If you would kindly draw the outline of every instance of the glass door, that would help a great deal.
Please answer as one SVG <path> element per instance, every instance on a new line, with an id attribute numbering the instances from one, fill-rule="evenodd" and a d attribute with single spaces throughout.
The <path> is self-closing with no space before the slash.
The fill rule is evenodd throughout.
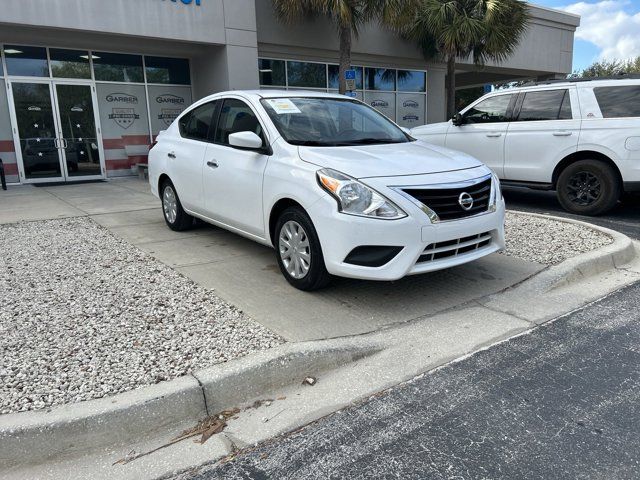
<path id="1" fill-rule="evenodd" d="M 57 181 L 73 181 L 104 178 L 105 173 L 103 148 L 99 134 L 96 103 L 92 86 L 88 84 L 69 83 L 56 81 L 12 81 L 11 86 L 11 96 L 17 127 L 15 140 L 19 147 L 18 155 L 24 177 L 25 183 L 35 183 Z"/>
<path id="2" fill-rule="evenodd" d="M 63 157 L 63 164 L 66 168 L 65 177 L 71 180 L 102 178 L 105 171 L 102 152 L 100 146 L 92 90 L 92 86 L 87 84 L 68 84 L 55 82 L 55 94 L 59 119 L 59 140 Z"/>
<path id="3" fill-rule="evenodd" d="M 56 116 L 50 82 L 11 82 L 12 103 L 15 114 L 17 129 L 18 155 L 21 160 L 23 174 L 26 181 L 33 183 L 41 181 L 57 181 L 64 180 L 60 142 L 57 132 Z"/>

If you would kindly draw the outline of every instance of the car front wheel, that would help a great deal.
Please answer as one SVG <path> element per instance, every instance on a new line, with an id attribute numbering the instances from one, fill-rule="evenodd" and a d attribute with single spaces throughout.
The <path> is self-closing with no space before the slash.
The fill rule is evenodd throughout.
<path id="1" fill-rule="evenodd" d="M 320 243 L 315 229 L 311 220 L 304 210 L 298 207 L 290 207 L 281 214 L 276 225 L 274 242 L 276 249 L 276 255 L 279 267 L 286 280 L 295 288 L 306 291 L 312 291 L 322 288 L 330 282 L 330 276 L 326 269 Z"/>
<path id="2" fill-rule="evenodd" d="M 611 166 L 603 162 L 595 160 L 582 160 L 572 164 L 563 170 L 558 179 L 557 188 L 557 197 L 562 207 L 569 212 L 582 215 L 599 215 L 605 213 L 614 207 L 620 198 L 621 194 L 621 188 L 617 173 Z"/>
<path id="3" fill-rule="evenodd" d="M 183 231 L 189 229 L 193 224 L 193 217 L 186 213 L 182 207 L 181 203 L 175 189 L 174 185 L 168 180 L 162 183 L 161 192 L 161 198 L 164 217 L 169 228 L 175 231 Z"/>

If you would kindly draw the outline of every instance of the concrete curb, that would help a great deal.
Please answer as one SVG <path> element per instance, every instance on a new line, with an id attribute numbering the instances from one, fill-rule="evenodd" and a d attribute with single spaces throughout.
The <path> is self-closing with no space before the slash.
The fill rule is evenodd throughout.
<path id="1" fill-rule="evenodd" d="M 274 389 L 297 382 L 302 382 L 306 376 L 317 376 L 326 370 L 333 369 L 380 351 L 382 347 L 372 342 L 355 341 L 351 338 L 287 344 L 259 353 L 201 370 L 191 375 L 106 398 L 56 407 L 46 411 L 7 414 L 0 416 L 0 471 L 46 462 L 51 459 L 77 456 L 116 445 L 126 445 L 185 424 L 196 422 L 223 409 L 243 405 L 249 400 Z"/>
<path id="2" fill-rule="evenodd" d="M 495 311 L 499 311 L 536 324 L 542 324 L 598 298 L 602 289 L 596 284 L 598 279 L 603 280 L 602 276 L 606 276 L 607 272 L 623 272 L 622 266 L 637 260 L 639 252 L 630 238 L 618 232 L 583 222 L 559 217 L 521 212 L 511 212 L 516 214 L 533 216 L 578 225 L 602 232 L 613 238 L 613 243 L 568 259 L 541 272 L 527 280 L 500 293 L 487 296 L 477 302 L 482 305 Z M 582 287 L 580 295 L 571 292 L 572 286 L 579 282 Z"/>
<path id="3" fill-rule="evenodd" d="M 598 231 L 613 238 L 613 243 L 565 260 L 559 264 L 552 266 L 525 282 L 529 286 L 536 284 L 547 291 L 602 273 L 612 268 L 617 268 L 633 260 L 637 254 L 633 241 L 625 235 L 613 230 L 576 220 L 556 216 L 516 211 L 509 211 L 515 214 L 543 218 L 576 225 Z"/>

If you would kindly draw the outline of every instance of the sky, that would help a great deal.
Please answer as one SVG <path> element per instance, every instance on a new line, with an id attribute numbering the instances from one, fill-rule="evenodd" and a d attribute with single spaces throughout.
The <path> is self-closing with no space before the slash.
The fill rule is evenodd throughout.
<path id="1" fill-rule="evenodd" d="M 565 0 L 532 0 L 532 3 L 556 9 L 564 10 L 581 16 L 581 24 L 578 28 L 575 35 L 573 70 L 580 70 L 599 60 L 626 59 L 633 57 L 640 56 L 640 0 L 587 0 L 579 2 L 573 2 Z"/>

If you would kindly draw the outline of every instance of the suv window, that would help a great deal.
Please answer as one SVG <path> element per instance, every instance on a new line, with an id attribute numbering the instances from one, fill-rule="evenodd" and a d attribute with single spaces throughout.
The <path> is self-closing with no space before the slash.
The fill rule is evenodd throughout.
<path id="1" fill-rule="evenodd" d="M 604 118 L 633 117 L 640 117 L 640 85 L 630 85 L 628 86 L 596 87 L 593 90 Z"/>
<path id="2" fill-rule="evenodd" d="M 195 108 L 180 118 L 179 125 L 180 133 L 182 137 L 206 142 L 210 140 L 210 132 L 213 121 L 213 116 L 216 106 L 217 101 L 213 101 Z"/>
<path id="3" fill-rule="evenodd" d="M 508 121 L 507 111 L 512 98 L 513 98 L 513 94 L 509 94 L 505 95 L 494 96 L 480 102 L 464 113 L 464 116 L 466 123 L 487 123 L 504 122 Z"/>
<path id="4" fill-rule="evenodd" d="M 518 116 L 517 121 L 536 121 L 566 119 L 572 118 L 571 112 L 571 108 L 568 90 L 562 89 L 560 90 L 553 90 L 526 92 Z"/>
<path id="5" fill-rule="evenodd" d="M 264 140 L 263 130 L 259 121 L 249 106 L 241 100 L 235 99 L 225 99 L 219 119 L 214 142 L 229 146 L 228 139 L 230 134 L 239 132 L 248 131 L 255 133 Z"/>

